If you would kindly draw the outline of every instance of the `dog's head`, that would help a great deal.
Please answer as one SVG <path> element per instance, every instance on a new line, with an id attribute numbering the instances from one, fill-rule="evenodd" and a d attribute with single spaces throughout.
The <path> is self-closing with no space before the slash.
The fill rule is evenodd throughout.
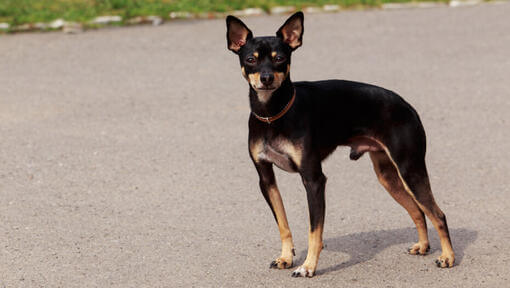
<path id="1" fill-rule="evenodd" d="M 249 83 L 252 89 L 257 93 L 258 97 L 261 102 L 267 102 L 275 90 L 279 88 L 282 83 L 288 76 L 290 68 L 290 60 L 292 51 L 302 45 L 302 38 L 304 30 L 303 25 L 304 16 L 302 12 L 297 12 L 290 17 L 279 29 L 276 33 L 276 36 L 254 37 L 249 28 L 239 19 L 233 16 L 228 16 L 226 20 L 227 26 L 227 37 L 228 49 L 239 56 L 242 73 Z"/>

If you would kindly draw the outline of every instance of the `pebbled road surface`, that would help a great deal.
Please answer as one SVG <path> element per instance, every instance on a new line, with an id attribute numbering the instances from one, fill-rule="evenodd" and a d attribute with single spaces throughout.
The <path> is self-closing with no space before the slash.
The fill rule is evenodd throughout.
<path id="1" fill-rule="evenodd" d="M 458 263 L 453 269 L 437 269 L 433 262 L 440 252 L 437 234 L 431 227 L 431 253 L 427 256 L 407 256 L 405 250 L 418 238 L 410 217 L 378 184 L 367 156 L 355 162 L 348 160 L 348 149 L 339 149 L 323 166 L 328 179 L 325 244 L 315 279 L 292 279 L 290 271 L 268 270 L 269 264 L 280 252 L 279 236 L 271 213 L 258 190 L 258 180 L 247 153 L 248 92 L 235 56 L 226 49 L 224 20 L 175 22 L 158 27 L 115 28 L 72 35 L 53 33 L 0 36 L 0 287 L 505 287 L 510 279 L 510 224 L 510 81 L 510 4 L 488 4 L 474 7 L 383 11 L 378 10 L 306 15 L 304 43 L 294 54 L 292 72 L 293 80 L 348 79 L 372 83 L 397 91 L 419 111 L 428 135 L 427 161 L 435 198 L 447 215 Z M 301 264 L 306 254 L 308 221 L 305 192 L 297 175 L 277 172 L 297 250 L 296 264 Z M 286 17 L 265 17 L 245 19 L 256 35 L 273 34 Z"/>

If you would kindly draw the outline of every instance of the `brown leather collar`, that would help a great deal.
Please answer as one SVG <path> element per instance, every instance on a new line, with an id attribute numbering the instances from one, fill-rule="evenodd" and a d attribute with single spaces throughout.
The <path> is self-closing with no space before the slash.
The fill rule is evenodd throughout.
<path id="1" fill-rule="evenodd" d="M 296 93 L 295 88 L 294 91 L 293 95 L 291 99 L 288 103 L 284 108 L 282 108 L 284 109 L 274 116 L 268 117 L 262 117 L 256 114 L 256 113 L 252 111 L 252 114 L 259 120 L 268 124 L 270 124 L 275 121 L 284 116 L 289 109 L 290 109 L 293 104 L 295 99 Z"/>

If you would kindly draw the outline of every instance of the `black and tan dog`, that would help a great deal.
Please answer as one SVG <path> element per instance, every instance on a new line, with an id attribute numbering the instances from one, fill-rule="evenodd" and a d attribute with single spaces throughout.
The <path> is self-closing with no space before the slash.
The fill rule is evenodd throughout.
<path id="1" fill-rule="evenodd" d="M 323 247 L 322 236 L 325 211 L 325 189 L 326 179 L 320 163 L 340 145 L 351 146 L 350 158 L 355 161 L 368 151 L 379 180 L 392 197 L 406 209 L 416 225 L 419 241 L 407 250 L 411 255 L 426 254 L 429 248 L 425 214 L 429 217 L 439 234 L 443 254 L 435 261 L 438 267 L 453 267 L 454 257 L 445 216 L 436 203 L 431 192 L 425 161 L 426 142 L 425 133 L 418 115 L 412 107 L 394 92 L 372 85 L 342 80 L 331 80 L 312 82 L 291 82 L 290 75 L 291 53 L 302 45 L 303 27 L 303 15 L 300 11 L 291 16 L 273 37 L 253 37 L 252 33 L 242 21 L 232 16 L 226 17 L 228 48 L 239 56 L 242 73 L 249 83 L 249 99 L 252 112 L 249 121 L 249 152 L 260 178 L 260 188 L 273 213 L 279 228 L 282 245 L 281 256 L 271 263 L 272 268 L 284 269 L 292 266 L 294 250 L 292 238 L 281 197 L 277 187 L 273 170 L 273 164 L 286 171 L 299 173 L 306 188 L 310 220 L 308 252 L 305 262 L 293 272 L 291 276 L 313 276 L 317 266 L 319 255 Z"/>

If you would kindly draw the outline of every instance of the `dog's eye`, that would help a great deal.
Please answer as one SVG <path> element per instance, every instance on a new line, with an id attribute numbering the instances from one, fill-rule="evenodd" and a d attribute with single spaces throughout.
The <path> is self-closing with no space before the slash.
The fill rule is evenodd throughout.
<path id="1" fill-rule="evenodd" d="M 285 59 L 285 57 L 281 56 L 276 56 L 275 59 L 276 62 L 280 63 L 284 61 Z"/>
<path id="2" fill-rule="evenodd" d="M 245 61 L 250 64 L 254 64 L 256 61 L 254 57 L 247 57 Z"/>

